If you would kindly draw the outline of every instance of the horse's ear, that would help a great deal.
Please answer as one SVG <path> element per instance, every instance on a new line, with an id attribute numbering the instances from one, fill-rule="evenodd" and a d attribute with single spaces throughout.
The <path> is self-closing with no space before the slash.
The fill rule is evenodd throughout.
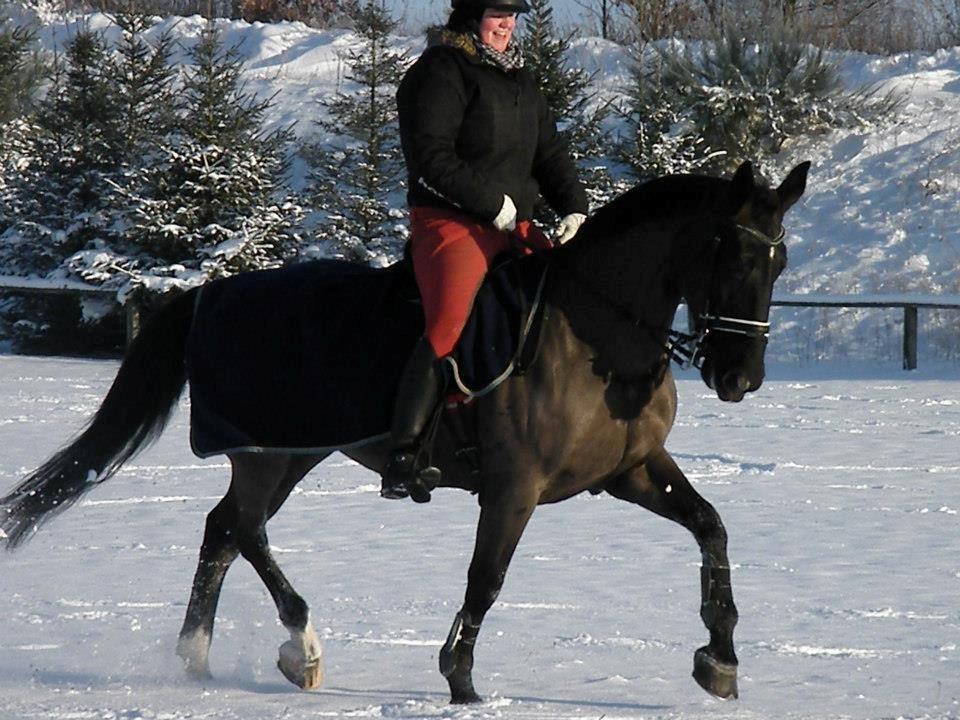
<path id="1" fill-rule="evenodd" d="M 785 212 L 802 196 L 805 190 L 807 177 L 811 165 L 811 161 L 805 161 L 794 167 L 778 188 L 776 191 L 780 199 L 782 211 Z"/>
<path id="2" fill-rule="evenodd" d="M 736 214 L 751 197 L 755 185 L 752 165 L 750 161 L 744 161 L 737 169 L 731 181 L 730 196 L 730 207 L 732 214 Z"/>

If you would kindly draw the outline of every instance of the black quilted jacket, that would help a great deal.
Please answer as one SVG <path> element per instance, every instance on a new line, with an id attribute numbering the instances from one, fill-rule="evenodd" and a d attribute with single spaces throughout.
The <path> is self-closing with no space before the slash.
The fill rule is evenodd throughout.
<path id="1" fill-rule="evenodd" d="M 470 37 L 443 31 L 439 44 L 436 38 L 404 76 L 397 93 L 401 140 L 409 174 L 408 205 L 461 209 L 481 219 L 492 222 L 502 206 L 504 193 L 512 198 L 518 210 L 518 219 L 530 219 L 540 193 L 559 215 L 587 211 L 587 198 L 565 144 L 557 133 L 554 118 L 531 74 L 523 69 L 509 73 L 481 62 Z"/>

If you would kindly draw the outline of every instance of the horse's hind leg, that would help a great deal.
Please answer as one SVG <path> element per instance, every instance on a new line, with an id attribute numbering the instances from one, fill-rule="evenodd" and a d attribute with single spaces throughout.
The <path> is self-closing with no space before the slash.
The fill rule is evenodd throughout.
<path id="1" fill-rule="evenodd" d="M 218 600 L 226 572 L 239 553 L 232 536 L 236 523 L 236 513 L 234 499 L 229 492 L 208 515 L 197 568 L 193 582 L 191 595 L 183 625 L 179 635 L 177 653 L 184 661 L 189 675 L 202 679 L 211 677 L 208 658 Z"/>
<path id="2" fill-rule="evenodd" d="M 217 603 L 226 571 L 239 553 L 254 566 L 276 602 L 282 621 L 291 634 L 291 639 L 281 647 L 280 668 L 291 681 L 306 689 L 318 687 L 322 681 L 321 646 L 310 622 L 306 604 L 287 582 L 270 554 L 265 531 L 266 521 L 276 513 L 297 483 L 322 457 L 312 458 L 246 454 L 233 457 L 233 475 L 228 493 L 209 515 L 190 601 L 178 645 L 178 654 L 185 659 L 188 671 L 195 676 L 209 677 L 208 654 Z"/>
<path id="3" fill-rule="evenodd" d="M 453 704 L 475 702 L 481 700 L 474 689 L 472 680 L 473 650 L 483 618 L 496 599 L 503 584 L 507 569 L 518 542 L 538 500 L 532 483 L 519 486 L 506 487 L 494 494 L 490 493 L 483 495 L 475 548 L 468 574 L 468 584 L 463 607 L 456 617 L 439 657 L 440 671 L 448 680 Z M 496 487 L 497 482 L 490 482 L 490 486 Z"/>
<path id="4" fill-rule="evenodd" d="M 646 462 L 612 481 L 606 488 L 611 495 L 642 506 L 687 528 L 694 536 L 700 547 L 703 560 L 701 571 L 701 617 L 710 634 L 709 644 L 695 651 L 694 677 L 705 690 L 721 698 L 737 697 L 737 660 L 733 643 L 733 631 L 739 617 L 733 600 L 727 549 L 727 534 L 717 511 L 697 493 L 666 451 L 662 450 Z"/>

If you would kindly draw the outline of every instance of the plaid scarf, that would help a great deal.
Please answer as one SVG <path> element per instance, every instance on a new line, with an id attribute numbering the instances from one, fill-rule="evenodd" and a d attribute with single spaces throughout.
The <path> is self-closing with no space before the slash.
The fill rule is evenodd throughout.
<path id="1" fill-rule="evenodd" d="M 518 70 L 524 66 L 524 59 L 521 50 L 517 43 L 511 42 L 504 52 L 500 52 L 480 40 L 479 36 L 473 35 L 474 43 L 482 62 L 486 64 L 500 69 L 506 72 Z"/>

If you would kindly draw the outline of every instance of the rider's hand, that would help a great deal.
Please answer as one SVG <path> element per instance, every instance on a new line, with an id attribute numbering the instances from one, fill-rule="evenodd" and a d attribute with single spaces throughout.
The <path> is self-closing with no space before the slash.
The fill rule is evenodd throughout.
<path id="1" fill-rule="evenodd" d="M 565 216 L 560 222 L 555 231 L 555 241 L 559 244 L 564 244 L 575 236 L 581 226 L 586 219 L 586 215 L 582 213 L 572 213 Z"/>
<path id="2" fill-rule="evenodd" d="M 504 194 L 504 201 L 499 213 L 493 221 L 494 226 L 501 231 L 513 231 L 516 227 L 517 209 L 511 197 Z"/>

